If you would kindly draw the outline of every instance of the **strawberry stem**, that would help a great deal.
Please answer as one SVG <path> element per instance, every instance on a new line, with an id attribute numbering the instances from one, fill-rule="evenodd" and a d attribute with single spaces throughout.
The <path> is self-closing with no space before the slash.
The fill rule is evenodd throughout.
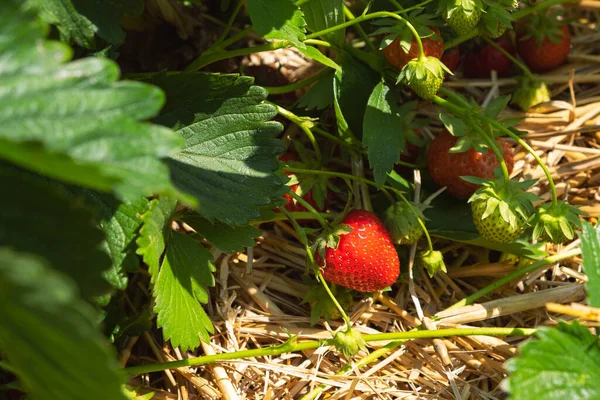
<path id="1" fill-rule="evenodd" d="M 361 36 L 365 42 L 365 43 L 371 50 L 375 51 L 377 49 L 376 48 L 373 44 L 368 36 L 360 24 L 357 24 L 355 28 L 357 31 Z M 350 9 L 344 4 L 343 6 L 343 10 L 345 15 L 348 20 L 353 20 L 356 18 Z"/>
<path id="2" fill-rule="evenodd" d="M 522 70 L 528 78 L 533 78 L 533 75 L 530 69 L 523 63 L 500 46 L 494 41 L 482 35 L 482 37 L 485 41 L 510 60 Z"/>
<path id="3" fill-rule="evenodd" d="M 278 113 L 290 121 L 295 124 L 305 133 L 312 145 L 314 149 L 316 157 L 319 162 L 321 161 L 321 153 L 320 148 L 313 133 L 310 129 L 315 125 L 311 120 L 307 118 L 303 118 L 299 117 L 292 112 L 274 103 L 265 100 L 264 103 L 272 105 L 276 108 Z"/>
<path id="4" fill-rule="evenodd" d="M 315 268 L 315 274 L 317 279 L 321 284 L 336 307 L 346 325 L 347 331 L 351 331 L 351 322 L 347 314 L 331 291 L 326 281 L 322 275 L 319 266 L 315 264 L 313 255 L 309 248 L 307 248 L 308 253 L 311 263 Z"/>
<path id="5" fill-rule="evenodd" d="M 309 211 L 322 226 L 324 228 L 330 227 L 328 223 L 314 207 L 300 196 L 292 191 L 290 190 L 289 194 L 295 201 L 299 203 Z"/>
<path id="6" fill-rule="evenodd" d="M 233 360 L 257 357 L 264 357 L 315 349 L 326 346 L 333 346 L 333 339 L 298 342 L 295 337 L 279 345 L 246 350 L 208 355 L 167 362 L 134 366 L 122 369 L 124 373 L 131 376 L 185 367 L 191 367 L 210 364 L 220 361 Z M 493 327 L 473 328 L 453 328 L 434 330 L 426 330 L 406 332 L 397 332 L 362 335 L 366 342 L 395 341 L 404 341 L 416 339 L 446 338 L 456 336 L 532 336 L 539 330 L 530 328 L 505 328 Z M 355 367 L 363 366 L 375 360 L 389 351 L 389 346 L 393 343 L 388 343 L 384 348 L 385 352 L 376 351 L 358 362 Z"/>

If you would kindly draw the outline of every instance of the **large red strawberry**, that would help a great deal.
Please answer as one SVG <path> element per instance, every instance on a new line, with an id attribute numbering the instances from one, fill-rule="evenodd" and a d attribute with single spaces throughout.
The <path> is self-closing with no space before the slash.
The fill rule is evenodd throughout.
<path id="1" fill-rule="evenodd" d="M 323 276 L 327 281 L 362 292 L 372 292 L 383 289 L 396 281 L 400 271 L 400 262 L 395 248 L 386 229 L 380 219 L 371 212 L 363 210 L 353 210 L 340 222 L 352 229 L 348 233 L 340 233 L 337 248 L 327 247 L 324 252 L 324 261 L 317 257 L 317 262 L 323 267 L 322 272 Z"/>
<path id="2" fill-rule="evenodd" d="M 427 157 L 428 170 L 433 180 L 440 186 L 446 186 L 449 194 L 459 198 L 468 198 L 479 187 L 460 178 L 462 176 L 473 176 L 481 178 L 494 178 L 494 168 L 499 167 L 499 163 L 491 148 L 484 154 L 477 151 L 473 148 L 463 152 L 450 153 L 450 149 L 456 145 L 458 138 L 445 130 L 432 141 L 428 150 Z M 502 151 L 509 173 L 511 173 L 514 166 L 513 151 L 508 142 L 501 138 L 496 140 Z"/>
<path id="3" fill-rule="evenodd" d="M 466 78 L 480 78 L 489 79 L 492 70 L 496 70 L 498 76 L 501 77 L 507 75 L 512 65 L 512 61 L 489 43 L 480 48 L 471 50 L 465 57 L 463 64 L 463 71 Z M 510 54 L 514 54 L 514 49 L 511 43 L 507 40 L 500 40 L 495 42 Z"/>
<path id="4" fill-rule="evenodd" d="M 302 198 L 305 200 L 318 211 L 321 212 L 327 208 L 328 200 L 331 196 L 331 192 L 328 189 L 328 181 L 321 179 L 317 176 L 305 177 L 296 175 L 296 178 L 301 182 L 290 185 L 290 190 L 297 194 L 301 194 Z M 294 200 L 291 195 L 285 193 L 284 197 L 286 201 L 284 208 L 291 212 L 304 212 L 308 211 L 304 206 Z M 279 160 L 284 162 L 295 161 L 299 160 L 298 154 L 291 152 L 286 152 L 279 157 Z M 312 192 L 319 189 L 322 193 L 320 193 L 321 198 L 318 202 Z M 309 187 L 305 192 L 301 186 Z M 287 175 L 292 176 L 293 174 L 285 172 Z M 307 181 L 311 179 L 311 183 Z"/>
<path id="5" fill-rule="evenodd" d="M 412 59 L 419 57 L 419 48 L 414 38 L 412 39 L 410 48 L 408 52 L 405 51 L 400 44 L 400 39 L 396 38 L 395 40 L 383 49 L 384 55 L 390 64 L 400 70 Z M 431 56 L 439 59 L 442 55 L 444 50 L 444 44 L 441 38 L 439 28 L 431 26 L 429 28 L 433 30 L 437 36 L 435 39 L 430 37 L 424 38 L 421 39 L 425 56 Z"/>
<path id="6" fill-rule="evenodd" d="M 569 55 L 571 42 L 571 35 L 568 26 L 560 24 L 555 16 L 542 16 L 538 15 L 531 19 L 525 23 L 519 24 L 517 31 L 517 50 L 519 55 L 530 69 L 537 72 L 545 71 L 556 68 L 564 63 Z"/>

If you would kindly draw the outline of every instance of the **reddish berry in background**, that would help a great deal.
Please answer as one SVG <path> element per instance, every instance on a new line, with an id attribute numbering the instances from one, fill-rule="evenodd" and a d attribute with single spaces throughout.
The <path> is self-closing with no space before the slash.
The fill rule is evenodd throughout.
<path id="1" fill-rule="evenodd" d="M 299 203 L 296 203 L 289 193 L 284 195 L 286 202 L 284 206 L 285 209 L 291 212 L 306 212 L 308 211 L 304 206 Z M 305 200 L 318 211 L 321 212 L 327 208 L 328 202 L 326 198 L 323 209 L 319 207 L 314 199 L 311 191 L 308 192 L 301 197 Z M 279 160 L 284 162 L 291 161 L 296 161 L 299 159 L 297 154 L 290 152 L 286 152 L 279 157 Z M 299 188 L 299 184 L 295 184 L 290 186 L 290 190 L 296 194 Z M 294 174 L 285 172 L 286 175 L 292 175 Z"/>
<path id="2" fill-rule="evenodd" d="M 400 70 L 411 60 L 419 57 L 419 48 L 414 37 L 411 41 L 411 46 L 407 54 L 400 44 L 400 39 L 396 38 L 395 40 L 382 50 L 387 60 L 391 65 Z M 424 53 L 427 57 L 431 56 L 439 59 L 442 55 L 444 50 L 444 44 L 441 38 L 439 29 L 436 27 L 428 27 L 431 29 L 437 34 L 439 40 L 435 40 L 431 38 L 421 38 L 422 41 Z"/>
<path id="3" fill-rule="evenodd" d="M 384 288 L 394 283 L 399 275 L 400 269 L 400 262 L 395 248 L 381 220 L 371 212 L 363 210 L 353 210 L 345 217 L 342 223 L 351 227 L 353 231 L 340 235 L 340 240 L 337 249 L 331 248 L 325 248 L 325 263 L 321 260 L 316 260 L 323 268 L 323 277 L 329 282 L 362 292 L 373 292 Z"/>
<path id="4" fill-rule="evenodd" d="M 460 61 L 460 50 L 458 46 L 456 46 L 444 52 L 442 56 L 441 60 L 446 66 L 450 71 L 454 73 Z"/>
<path id="5" fill-rule="evenodd" d="M 571 43 L 571 35 L 568 26 L 564 25 L 559 28 L 561 32 L 560 38 L 560 42 L 556 43 L 545 37 L 539 46 L 534 35 L 528 38 L 524 38 L 524 28 L 520 27 L 517 39 L 517 50 L 519 55 L 530 69 L 536 72 L 542 72 L 556 68 L 564 63 L 569 55 Z"/>
<path id="6" fill-rule="evenodd" d="M 486 44 L 482 48 L 470 50 L 466 55 L 463 62 L 463 68 L 464 76 L 468 78 L 480 78 L 485 79 L 490 78 L 492 70 L 496 70 L 498 77 L 506 76 L 512 67 L 512 61 L 490 44 Z M 510 54 L 514 55 L 514 49 L 511 43 L 507 40 L 500 40 L 495 42 Z"/>
<path id="7" fill-rule="evenodd" d="M 428 170 L 435 183 L 440 186 L 446 186 L 449 194 L 458 198 L 469 198 L 479 187 L 460 178 L 462 176 L 474 176 L 482 178 L 494 178 L 494 168 L 499 167 L 499 162 L 491 149 L 485 154 L 478 152 L 472 148 L 464 152 L 456 153 L 449 153 L 450 149 L 455 146 L 458 138 L 452 135 L 444 129 L 432 142 L 428 150 L 427 157 Z M 511 174 L 514 166 L 513 151 L 508 142 L 500 138 L 495 140 L 500 147 L 509 172 Z"/>

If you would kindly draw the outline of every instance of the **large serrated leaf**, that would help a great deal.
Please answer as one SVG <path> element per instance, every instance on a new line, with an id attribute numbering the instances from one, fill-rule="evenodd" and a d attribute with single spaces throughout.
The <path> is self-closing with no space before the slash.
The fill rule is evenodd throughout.
<path id="1" fill-rule="evenodd" d="M 282 142 L 273 138 L 281 131 L 281 124 L 269 120 L 276 115 L 275 107 L 262 103 L 266 96 L 264 89 L 252 85 L 252 78 L 227 75 L 221 75 L 193 72 L 154 77 L 151 82 L 166 90 L 168 101 L 161 115 L 155 121 L 173 127 L 186 140 L 183 151 L 171 155 L 168 162 L 175 185 L 182 191 L 193 195 L 199 204 L 198 213 L 210 220 L 219 220 L 232 225 L 242 225 L 259 216 L 259 207 L 268 205 L 285 193 L 284 176 L 279 171 L 277 157 L 284 149 Z"/>
<path id="2" fill-rule="evenodd" d="M 301 9 L 290 0 L 247 0 L 247 10 L 256 32 L 268 39 L 289 40 L 295 47 L 302 48 L 306 47 L 302 41 L 305 39 L 304 29 L 305 21 Z"/>
<path id="3" fill-rule="evenodd" d="M 569 324 L 562 322 L 554 329 L 543 328 L 539 331 L 537 340 L 530 340 L 521 347 L 519 356 L 510 360 L 507 365 L 510 375 L 504 383 L 505 388 L 510 394 L 510 400 L 526 400 L 537 399 L 552 400 L 575 399 L 600 399 L 600 343 L 597 338 L 589 332 L 588 328 L 576 322 Z"/>
<path id="4" fill-rule="evenodd" d="M 79 400 L 83 397 L 90 400 L 126 400 L 121 390 L 121 378 L 115 356 L 101 336 L 96 325 L 97 315 L 90 305 L 78 298 L 76 288 L 69 278 L 53 270 L 46 261 L 36 256 L 14 252 L 3 247 L 0 251 L 0 305 L 0 349 L 8 364 L 20 378 L 25 389 L 33 398 L 43 400 Z"/>
<path id="5" fill-rule="evenodd" d="M 600 235 L 596 227 L 587 222 L 584 222 L 582 232 L 580 235 L 584 270 L 589 279 L 586 285 L 590 307 L 600 307 Z"/>
<path id="6" fill-rule="evenodd" d="M 163 335 L 166 340 L 170 339 L 172 345 L 183 350 L 193 349 L 199 346 L 201 340 L 205 342 L 210 342 L 209 334 L 215 332 L 211 322 L 200 303 L 208 303 L 208 296 L 205 286 L 214 286 L 213 272 L 216 270 L 212 263 L 210 253 L 191 237 L 180 234 L 176 232 L 171 232 L 166 251 L 165 257 L 154 285 L 154 294 L 156 298 L 155 312 L 157 313 L 157 325 L 163 329 Z"/>
<path id="7" fill-rule="evenodd" d="M 339 25 L 345 22 L 343 7 L 344 5 L 343 0 L 310 0 L 302 3 L 301 8 L 304 13 L 308 29 L 314 32 L 321 31 L 334 26 Z M 343 45 L 345 36 L 345 29 L 341 29 L 323 36 L 326 40 L 340 47 Z"/>
<path id="8" fill-rule="evenodd" d="M 405 149 L 405 139 L 402 132 L 402 119 L 398 112 L 397 99 L 393 95 L 389 88 L 384 82 L 380 82 L 375 88 L 369 98 L 364 116 L 363 127 L 363 143 L 368 149 L 368 154 L 370 166 L 373 169 L 375 181 L 380 187 L 385 183 L 388 174 L 393 168 L 395 163 L 399 161 L 400 155 Z"/>
<path id="9" fill-rule="evenodd" d="M 0 9 L 0 103 L 0 157 L 41 174 L 61 180 L 104 191 L 114 190 L 119 196 L 134 199 L 154 193 L 176 193 L 169 180 L 169 170 L 160 159 L 178 150 L 182 143 L 181 138 L 165 127 L 139 122 L 158 113 L 164 101 L 164 95 L 159 89 L 143 83 L 131 82 L 116 82 L 119 72 L 117 65 L 108 59 L 83 59 L 67 64 L 62 64 L 70 58 L 71 50 L 63 44 L 41 40 L 44 34 L 44 25 L 11 3 Z"/>
<path id="10" fill-rule="evenodd" d="M 135 271 L 139 266 L 139 262 L 136 252 L 136 240 L 138 236 L 138 231 L 142 223 L 141 216 L 148 211 L 149 202 L 145 197 L 133 202 L 127 201 L 121 202 L 111 195 L 85 190 L 76 190 L 76 194 L 82 196 L 86 204 L 95 210 L 99 223 L 100 228 L 104 231 L 106 238 L 102 243 L 102 247 L 112 260 L 112 267 L 106 274 L 106 278 L 115 288 L 123 290 L 127 287 L 127 273 Z"/>
<path id="11" fill-rule="evenodd" d="M 188 213 L 183 217 L 183 221 L 192 227 L 196 232 L 202 236 L 218 249 L 226 253 L 231 253 L 236 251 L 243 252 L 245 247 L 253 247 L 256 243 L 253 239 L 261 235 L 260 230 L 252 226 L 232 226 L 216 221 L 212 223 L 195 213 Z"/>
<path id="12" fill-rule="evenodd" d="M 75 281 L 84 297 L 90 298 L 104 294 L 109 290 L 109 284 L 101 277 L 110 267 L 110 259 L 101 248 L 104 237 L 103 233 L 96 227 L 93 214 L 87 209 L 83 208 L 60 192 L 37 180 L 28 179 L 25 174 L 19 175 L 0 168 L 0 180 L 4 188 L 11 188 L 0 199 L 0 243 L 22 252 L 29 252 L 41 255 L 60 271 Z"/>
<path id="13" fill-rule="evenodd" d="M 28 0 L 29 5 L 38 11 L 40 16 L 45 22 L 56 25 L 61 35 L 61 40 L 88 48 L 94 48 L 94 35 L 96 34 L 111 44 L 118 44 L 123 42 L 125 36 L 121 26 L 121 20 L 124 15 L 137 15 L 143 11 L 144 4 L 143 0 L 123 0 L 119 1 L 109 0 L 96 0 L 92 2 L 85 0 Z"/>
<path id="14" fill-rule="evenodd" d="M 176 208 L 177 202 L 174 198 L 166 197 L 150 201 L 149 209 L 141 218 L 143 223 L 140 229 L 140 235 L 136 242 L 138 246 L 137 253 L 142 256 L 144 261 L 148 266 L 152 282 L 154 283 L 158 274 L 161 257 L 166 247 L 166 239 L 171 228 L 171 220 Z"/>

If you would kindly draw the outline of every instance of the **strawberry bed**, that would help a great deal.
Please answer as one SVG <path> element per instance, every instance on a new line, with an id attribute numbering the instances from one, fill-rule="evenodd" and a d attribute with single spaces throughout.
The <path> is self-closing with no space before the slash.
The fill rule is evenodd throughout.
<path id="1" fill-rule="evenodd" d="M 0 395 L 46 399 L 430 399 L 600 399 L 600 346 L 597 338 L 600 315 L 600 81 L 600 8 L 595 2 L 458 0 L 401 1 L 275 0 L 220 1 L 128 0 L 119 5 L 104 1 L 96 10 L 76 1 L 35 0 L 23 5 L 10 0 L 0 7 L 0 89 L 0 173 L 6 189 L 0 214 L 0 319 Z"/>

